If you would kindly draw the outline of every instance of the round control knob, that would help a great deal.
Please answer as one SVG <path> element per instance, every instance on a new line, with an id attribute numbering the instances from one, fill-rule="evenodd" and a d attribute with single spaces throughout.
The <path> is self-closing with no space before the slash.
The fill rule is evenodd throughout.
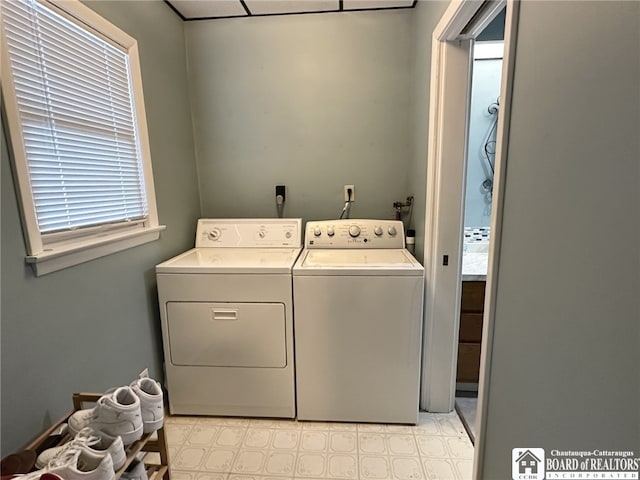
<path id="1" fill-rule="evenodd" d="M 376 236 L 381 236 L 383 234 L 383 230 L 380 226 L 376 226 L 374 229 L 374 232 Z"/>
<path id="2" fill-rule="evenodd" d="M 216 229 L 212 229 L 214 230 L 209 231 L 207 235 L 207 237 L 211 240 L 215 241 L 218 240 L 221 235 L 221 234 L 220 230 Z"/>
<path id="3" fill-rule="evenodd" d="M 335 233 L 334 228 L 331 226 L 330 225 L 327 229 L 327 234 L 329 237 L 333 237 Z"/>
<path id="4" fill-rule="evenodd" d="M 292 237 L 292 233 L 290 231 L 286 231 L 288 232 L 285 232 L 285 238 L 290 239 Z"/>
<path id="5" fill-rule="evenodd" d="M 265 238 L 266 234 L 266 232 L 264 231 L 260 231 L 259 230 L 258 235 L 261 239 Z"/>
<path id="6" fill-rule="evenodd" d="M 354 238 L 359 236 L 361 231 L 359 226 L 355 225 L 351 225 L 349 228 L 349 235 Z"/>
<path id="7" fill-rule="evenodd" d="M 389 235 L 394 236 L 397 234 L 397 230 L 396 230 L 395 226 L 390 226 L 388 229 L 388 231 Z"/>
<path id="8" fill-rule="evenodd" d="M 314 236 L 319 237 L 321 234 L 321 229 L 319 227 L 315 227 L 313 232 L 314 234 Z"/>

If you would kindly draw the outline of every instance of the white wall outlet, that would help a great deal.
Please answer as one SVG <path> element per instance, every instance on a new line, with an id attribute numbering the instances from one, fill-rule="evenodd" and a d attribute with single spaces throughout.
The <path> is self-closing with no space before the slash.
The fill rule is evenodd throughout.
<path id="1" fill-rule="evenodd" d="M 355 187 L 352 183 L 351 185 L 344 185 L 344 201 L 347 202 L 355 202 Z"/>
<path id="2" fill-rule="evenodd" d="M 148 368 L 146 368 L 140 372 L 139 377 L 140 378 L 147 378 L 149 377 L 149 373 Z"/>

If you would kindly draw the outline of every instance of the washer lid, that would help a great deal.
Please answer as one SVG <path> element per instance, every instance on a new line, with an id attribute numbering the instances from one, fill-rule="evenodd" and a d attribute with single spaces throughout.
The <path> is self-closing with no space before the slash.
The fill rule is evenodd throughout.
<path id="1" fill-rule="evenodd" d="M 199 274 L 222 273 L 238 273 L 243 274 L 262 273 L 284 273 L 289 274 L 301 250 L 300 248 L 195 248 L 156 266 L 156 273 L 194 273 Z"/>
<path id="2" fill-rule="evenodd" d="M 305 251 L 296 264 L 293 274 L 306 275 L 325 275 L 329 274 L 350 275 L 422 275 L 424 270 L 417 260 L 405 249 L 320 249 L 314 250 L 310 249 Z"/>

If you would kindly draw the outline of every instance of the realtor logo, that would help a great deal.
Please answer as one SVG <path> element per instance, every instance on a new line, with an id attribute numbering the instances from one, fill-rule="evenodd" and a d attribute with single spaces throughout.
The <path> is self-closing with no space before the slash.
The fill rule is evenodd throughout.
<path id="1" fill-rule="evenodd" d="M 545 453 L 544 449 L 538 448 L 514 448 L 512 451 L 512 476 L 513 480 L 544 480 L 545 476 Z"/>

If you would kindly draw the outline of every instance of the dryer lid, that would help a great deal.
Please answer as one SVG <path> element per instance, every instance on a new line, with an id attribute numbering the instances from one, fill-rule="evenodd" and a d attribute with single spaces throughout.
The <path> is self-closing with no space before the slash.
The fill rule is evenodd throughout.
<path id="1" fill-rule="evenodd" d="M 156 273 L 238 273 L 243 274 L 262 273 L 285 273 L 289 274 L 300 252 L 301 248 L 195 248 L 156 266 Z"/>

